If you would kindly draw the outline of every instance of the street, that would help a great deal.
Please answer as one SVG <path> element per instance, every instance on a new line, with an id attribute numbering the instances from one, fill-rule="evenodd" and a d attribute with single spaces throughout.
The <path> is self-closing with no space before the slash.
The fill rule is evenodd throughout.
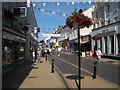
<path id="1" fill-rule="evenodd" d="M 67 73 L 68 74 L 74 74 L 78 75 L 78 65 L 77 60 L 78 62 L 77 55 L 72 55 L 64 54 L 62 53 L 60 58 L 58 58 L 56 53 L 54 51 L 53 53 L 50 57 L 49 55 L 50 60 L 54 59 L 55 61 L 55 65 L 63 74 Z M 120 83 L 118 83 L 118 71 L 119 65 L 115 65 L 110 63 L 104 62 L 100 62 L 102 63 L 98 63 L 97 66 L 97 75 L 109 81 L 118 85 L 120 85 Z M 81 76 L 91 76 L 91 78 L 93 74 L 91 73 L 93 73 L 94 61 L 92 60 L 88 60 L 84 58 L 81 58 Z"/>

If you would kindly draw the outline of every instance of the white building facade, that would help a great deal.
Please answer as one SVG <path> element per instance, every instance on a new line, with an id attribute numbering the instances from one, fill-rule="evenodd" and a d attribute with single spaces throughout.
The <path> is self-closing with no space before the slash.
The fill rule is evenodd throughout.
<path id="1" fill-rule="evenodd" d="M 94 51 L 94 46 L 97 46 L 98 49 L 99 47 L 102 51 L 104 55 L 111 56 L 119 56 L 120 54 L 120 1 L 118 2 L 107 2 L 102 4 L 101 6 L 97 7 L 93 13 L 93 18 L 98 18 L 98 22 L 97 20 L 94 24 L 94 28 L 92 33 L 93 37 L 94 35 L 98 35 L 100 38 L 100 39 L 96 41 L 94 40 L 92 40 L 92 51 Z M 105 19 L 106 20 L 101 20 L 101 19 Z"/>
<path id="2" fill-rule="evenodd" d="M 74 28 L 70 29 L 66 26 L 65 29 L 64 27 L 61 33 L 61 38 L 59 38 L 60 43 L 62 40 L 64 45 L 65 44 L 64 46 L 68 45 L 66 46 L 70 47 L 68 48 L 72 50 L 77 50 L 78 45 L 77 47 L 78 43 L 77 44 L 78 40 L 77 37 L 78 39 L 78 31 L 73 29 Z M 86 27 L 82 29 L 80 29 L 80 36 L 82 37 L 84 37 L 88 38 L 88 35 L 91 35 L 91 32 L 93 28 L 93 25 L 90 26 L 92 27 L 86 28 Z M 90 17 L 88 18 L 92 18 L 92 13 L 94 9 L 94 6 L 91 7 L 84 11 L 83 12 L 84 15 Z M 82 44 L 82 41 L 81 42 Z"/>

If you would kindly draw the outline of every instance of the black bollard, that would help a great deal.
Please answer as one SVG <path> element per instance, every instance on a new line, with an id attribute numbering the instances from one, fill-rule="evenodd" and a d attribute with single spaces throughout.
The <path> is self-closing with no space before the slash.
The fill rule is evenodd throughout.
<path id="1" fill-rule="evenodd" d="M 96 71 L 97 65 L 97 61 L 94 62 L 94 67 L 93 78 L 94 80 L 96 77 Z"/>
<path id="2" fill-rule="evenodd" d="M 54 73 L 54 58 L 52 61 L 52 68 L 51 73 Z"/>
<path id="3" fill-rule="evenodd" d="M 46 62 L 47 60 L 47 54 L 46 56 Z"/>

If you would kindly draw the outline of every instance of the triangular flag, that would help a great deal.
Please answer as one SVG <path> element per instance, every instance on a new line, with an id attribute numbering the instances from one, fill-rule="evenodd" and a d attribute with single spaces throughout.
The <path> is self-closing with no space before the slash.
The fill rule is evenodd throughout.
<path id="1" fill-rule="evenodd" d="M 43 6 L 46 6 L 46 3 L 43 3 Z"/>
<path id="2" fill-rule="evenodd" d="M 57 3 L 58 7 L 60 4 L 61 3 Z"/>
<path id="3" fill-rule="evenodd" d="M 53 7 L 55 4 L 56 3 L 52 3 Z"/>
<path id="4" fill-rule="evenodd" d="M 75 2 L 72 2 L 73 6 Z"/>
<path id="5" fill-rule="evenodd" d="M 52 13 L 55 14 L 55 12 Z"/>
<path id="6" fill-rule="evenodd" d="M 44 9 L 41 10 L 44 11 Z"/>
<path id="7" fill-rule="evenodd" d="M 86 1 L 82 2 L 85 4 L 86 4 Z"/>
<path id="8" fill-rule="evenodd" d="M 37 4 L 33 3 L 33 7 Z"/>
<path id="9" fill-rule="evenodd" d="M 38 8 L 38 12 L 40 9 L 41 8 Z"/>
<path id="10" fill-rule="evenodd" d="M 69 3 L 71 2 L 67 2 L 67 5 L 71 4 Z"/>
<path id="11" fill-rule="evenodd" d="M 32 3 L 30 3 L 29 5 L 31 8 L 32 4 Z"/>
<path id="12" fill-rule="evenodd" d="M 90 5 L 91 3 L 91 1 L 87 1 L 89 2 Z"/>
<path id="13" fill-rule="evenodd" d="M 56 15 L 58 15 L 58 12 L 56 12 Z"/>
<path id="14" fill-rule="evenodd" d="M 43 4 L 41 3 L 38 5 L 41 6 Z"/>
<path id="15" fill-rule="evenodd" d="M 34 10 L 36 10 L 36 7 L 34 7 Z"/>
<path id="16" fill-rule="evenodd" d="M 62 15 L 65 16 L 65 14 Z"/>
<path id="17" fill-rule="evenodd" d="M 68 14 L 65 15 L 68 16 Z"/>
<path id="18" fill-rule="evenodd" d="M 62 13 L 59 14 L 62 15 Z"/>

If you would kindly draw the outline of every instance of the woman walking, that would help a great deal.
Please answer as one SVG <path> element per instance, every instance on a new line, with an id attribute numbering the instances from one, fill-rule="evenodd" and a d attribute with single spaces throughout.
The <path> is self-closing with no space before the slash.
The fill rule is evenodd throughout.
<path id="1" fill-rule="evenodd" d="M 41 63 L 41 52 L 39 48 L 38 47 L 37 55 L 38 63 Z"/>

